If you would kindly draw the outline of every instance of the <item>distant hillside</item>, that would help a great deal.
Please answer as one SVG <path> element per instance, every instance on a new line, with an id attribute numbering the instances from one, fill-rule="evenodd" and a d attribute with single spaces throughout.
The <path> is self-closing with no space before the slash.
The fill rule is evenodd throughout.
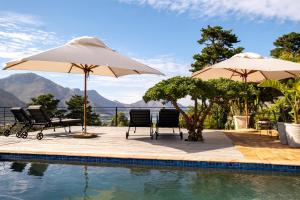
<path id="1" fill-rule="evenodd" d="M 24 74 L 17 74 L 1 79 L 0 80 L 0 87 L 6 91 L 14 95 L 19 98 L 22 102 L 28 103 L 32 97 L 36 97 L 40 95 L 49 93 L 53 94 L 56 98 L 61 100 L 62 104 L 71 97 L 74 93 L 71 89 L 63 87 L 43 77 L 37 75 L 33 73 L 26 73 Z"/>
<path id="2" fill-rule="evenodd" d="M 10 94 L 15 96 L 15 99 L 19 99 L 20 102 L 28 103 L 32 97 L 36 97 L 40 95 L 50 93 L 54 95 L 58 99 L 61 101 L 60 106 L 65 106 L 65 101 L 67 101 L 74 95 L 83 95 L 83 91 L 79 89 L 72 89 L 61 86 L 57 84 L 52 81 L 33 73 L 25 73 L 23 74 L 17 74 L 1 79 L 0 80 L 0 87 Z M 102 108 L 105 107 L 161 107 L 172 107 L 171 103 L 164 105 L 160 102 L 152 101 L 146 104 L 143 100 L 141 100 L 131 104 L 126 104 L 116 101 L 112 101 L 100 95 L 97 91 L 93 90 L 89 90 L 88 93 L 89 100 L 92 106 L 99 107 L 98 112 L 113 113 L 115 109 L 109 108 Z M 16 101 L 12 101 L 11 106 L 19 105 Z M 6 102 L 1 103 L 0 106 L 6 103 L 7 105 L 7 99 Z"/>
<path id="3" fill-rule="evenodd" d="M 134 103 L 128 105 L 128 106 L 135 107 L 173 107 L 173 105 L 169 102 L 166 104 L 161 103 L 163 102 L 155 101 L 151 101 L 147 103 L 146 104 L 143 100 L 139 100 L 141 101 L 138 101 Z M 179 106 L 181 106 L 180 104 Z"/>
<path id="4" fill-rule="evenodd" d="M 11 107 L 24 106 L 25 104 L 17 98 L 17 97 L 2 89 L 0 89 L 0 107 Z"/>

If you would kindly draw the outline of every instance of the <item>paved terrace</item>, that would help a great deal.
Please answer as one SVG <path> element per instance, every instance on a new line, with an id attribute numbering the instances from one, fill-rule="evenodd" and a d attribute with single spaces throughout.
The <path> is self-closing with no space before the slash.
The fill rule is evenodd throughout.
<path id="1" fill-rule="evenodd" d="M 213 130 L 205 130 L 204 133 L 205 142 L 188 142 L 180 139 L 177 133 L 177 137 L 169 135 L 162 136 L 157 140 L 151 140 L 149 136 L 149 129 L 145 128 L 138 128 L 136 134 L 132 133 L 127 141 L 125 138 L 126 127 L 89 127 L 89 132 L 97 133 L 99 137 L 91 139 L 78 139 L 65 132 L 62 127 L 53 132 L 53 128 L 45 131 L 44 139 L 40 141 L 35 138 L 36 132 L 31 132 L 27 139 L 20 139 L 13 136 L 8 137 L 0 136 L 0 152 L 5 153 L 27 153 L 57 155 L 70 155 L 95 156 L 129 158 L 169 159 L 180 160 L 203 161 L 245 162 L 300 165 L 300 149 L 291 149 L 286 146 L 280 145 L 278 140 L 274 137 L 264 135 L 260 136 L 256 133 L 250 132 L 245 133 L 237 132 L 225 132 Z M 80 131 L 80 127 L 73 127 L 73 132 Z M 165 132 L 173 132 L 169 129 L 161 130 Z M 186 130 L 183 137 L 187 137 Z"/>

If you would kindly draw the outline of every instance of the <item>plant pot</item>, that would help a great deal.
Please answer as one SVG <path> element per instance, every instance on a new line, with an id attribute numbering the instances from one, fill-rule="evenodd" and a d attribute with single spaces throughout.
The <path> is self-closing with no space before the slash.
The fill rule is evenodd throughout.
<path id="1" fill-rule="evenodd" d="M 247 126 L 249 123 L 250 116 L 233 116 L 234 122 L 235 130 L 243 129 L 247 129 L 248 128 Z"/>
<path id="2" fill-rule="evenodd" d="M 277 122 L 278 131 L 279 139 L 281 144 L 286 145 L 288 144 L 286 133 L 286 132 L 285 128 L 286 130 L 285 123 L 283 122 Z"/>
<path id="3" fill-rule="evenodd" d="M 300 124 L 295 124 L 285 123 L 285 127 L 286 135 L 289 146 L 294 147 L 300 147 Z"/>

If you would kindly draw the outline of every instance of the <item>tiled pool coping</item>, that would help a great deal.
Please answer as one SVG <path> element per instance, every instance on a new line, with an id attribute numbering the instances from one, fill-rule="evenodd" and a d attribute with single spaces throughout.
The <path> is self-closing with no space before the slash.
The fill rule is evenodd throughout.
<path id="1" fill-rule="evenodd" d="M 173 167 L 196 168 L 204 168 L 227 169 L 261 171 L 284 172 L 300 173 L 300 166 L 288 165 L 271 164 L 253 163 L 231 162 L 202 161 L 196 161 L 174 160 L 146 159 L 136 158 L 121 158 L 105 157 L 83 156 L 57 155 L 30 154 L 8 153 L 0 153 L 0 160 L 11 161 L 20 160 L 55 161 L 60 161 L 69 162 L 101 164 L 101 163 L 114 164 L 140 165 L 149 166 L 166 166 Z"/>

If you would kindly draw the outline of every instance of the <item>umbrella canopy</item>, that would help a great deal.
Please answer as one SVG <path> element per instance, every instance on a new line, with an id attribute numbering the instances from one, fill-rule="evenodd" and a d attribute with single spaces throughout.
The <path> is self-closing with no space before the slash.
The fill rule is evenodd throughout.
<path id="1" fill-rule="evenodd" d="M 55 48 L 30 56 L 6 63 L 5 69 L 18 70 L 32 70 L 50 72 L 77 73 L 83 73 L 83 69 L 88 70 L 90 74 L 107 76 L 118 77 L 130 74 L 154 74 L 163 75 L 161 72 L 148 66 L 122 55 L 106 46 L 103 42 L 96 38 L 90 37 L 82 37 L 74 39 L 62 46 Z"/>
<path id="2" fill-rule="evenodd" d="M 200 78 L 203 80 L 207 80 L 221 77 L 230 79 L 238 81 L 253 82 L 260 82 L 267 79 L 273 79 L 278 80 L 293 77 L 300 75 L 300 64 L 292 62 L 279 59 L 271 58 L 264 57 L 258 54 L 252 53 L 241 53 L 235 55 L 229 59 L 223 61 L 213 65 L 205 68 L 192 74 L 192 77 Z"/>
<path id="3" fill-rule="evenodd" d="M 4 70 L 24 70 L 39 71 L 52 72 L 75 73 L 80 73 L 84 74 L 84 127 L 84 134 L 87 135 L 86 118 L 87 96 L 86 92 L 87 90 L 87 78 L 90 74 L 97 75 L 116 77 L 132 74 L 150 74 L 165 75 L 157 70 L 139 62 L 122 55 L 106 46 L 103 42 L 96 38 L 92 37 L 81 37 L 74 39 L 62 46 L 48 50 L 26 57 L 6 63 Z"/>

